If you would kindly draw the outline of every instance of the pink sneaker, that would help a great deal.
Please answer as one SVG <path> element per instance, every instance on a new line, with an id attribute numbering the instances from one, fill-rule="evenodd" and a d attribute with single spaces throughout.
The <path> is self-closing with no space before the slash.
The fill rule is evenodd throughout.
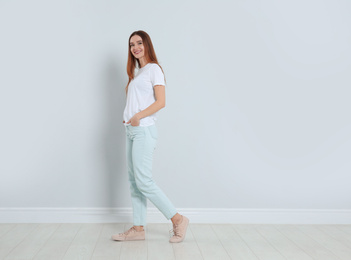
<path id="1" fill-rule="evenodd" d="M 141 231 L 137 231 L 133 226 L 128 230 L 122 233 L 119 233 L 111 236 L 111 237 L 113 240 L 122 241 L 126 240 L 130 241 L 135 240 L 145 240 L 145 230 Z"/>
<path id="2" fill-rule="evenodd" d="M 173 229 L 168 232 L 172 233 L 173 231 L 174 235 L 170 238 L 169 242 L 173 243 L 176 242 L 182 242 L 185 238 L 186 233 L 189 222 L 189 219 L 186 217 L 182 215 L 182 221 L 178 224 L 173 224 Z"/>

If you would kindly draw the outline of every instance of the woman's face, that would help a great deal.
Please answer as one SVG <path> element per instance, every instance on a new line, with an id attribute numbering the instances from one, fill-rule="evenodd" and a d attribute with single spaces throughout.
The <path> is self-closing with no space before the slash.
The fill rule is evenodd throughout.
<path id="1" fill-rule="evenodd" d="M 134 56 L 134 57 L 139 59 L 143 57 L 144 55 L 144 46 L 142 40 L 142 39 L 139 35 L 135 35 L 131 37 L 130 42 L 130 50 Z"/>

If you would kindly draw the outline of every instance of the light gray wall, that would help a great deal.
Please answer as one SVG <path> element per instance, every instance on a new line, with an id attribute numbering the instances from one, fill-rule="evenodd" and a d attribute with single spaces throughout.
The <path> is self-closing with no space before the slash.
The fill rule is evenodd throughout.
<path id="1" fill-rule="evenodd" d="M 124 126 L 122 115 L 125 104 L 126 66 L 129 34 L 141 28 L 150 34 L 160 63 L 165 72 L 167 83 L 165 108 L 160 111 L 158 120 L 159 140 L 154 159 L 154 179 L 176 206 L 184 208 L 257 208 L 306 209 L 350 209 L 351 136 L 350 97 L 351 33 L 350 1 L 214 1 L 207 3 L 200 1 L 38 1 L 0 1 L 0 28 L 1 32 L 0 69 L 1 162 L 0 207 L 131 207 L 131 202 L 126 167 Z"/>

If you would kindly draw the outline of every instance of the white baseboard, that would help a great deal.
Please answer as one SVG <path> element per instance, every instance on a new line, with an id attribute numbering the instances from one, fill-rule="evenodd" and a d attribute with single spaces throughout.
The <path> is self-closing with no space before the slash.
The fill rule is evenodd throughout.
<path id="1" fill-rule="evenodd" d="M 179 208 L 179 213 L 188 217 L 192 223 L 205 223 L 216 224 L 220 223 L 241 224 L 351 224 L 351 210 L 347 209 L 251 209 L 204 208 L 203 208 Z M 133 223 L 133 213 L 132 208 L 0 208 L 0 223 Z M 147 223 L 170 223 L 157 208 L 152 207 L 148 207 L 147 214 Z"/>

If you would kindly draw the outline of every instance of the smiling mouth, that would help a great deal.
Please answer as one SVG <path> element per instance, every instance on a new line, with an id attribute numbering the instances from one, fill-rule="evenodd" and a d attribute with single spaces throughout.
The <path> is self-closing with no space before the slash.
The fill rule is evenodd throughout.
<path id="1" fill-rule="evenodd" d="M 139 54 L 141 51 L 137 52 L 135 52 L 135 54 Z"/>

